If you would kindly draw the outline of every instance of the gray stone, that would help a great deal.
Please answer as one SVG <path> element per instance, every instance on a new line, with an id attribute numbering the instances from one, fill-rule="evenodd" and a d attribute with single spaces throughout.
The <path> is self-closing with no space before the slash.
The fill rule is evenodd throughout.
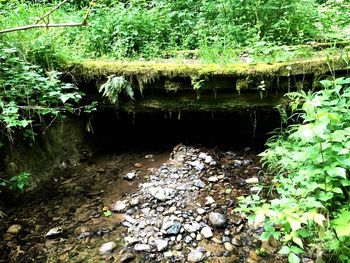
<path id="1" fill-rule="evenodd" d="M 187 258 L 188 262 L 193 263 L 201 262 L 204 259 L 205 255 L 202 251 L 201 249 L 197 249 L 195 250 L 194 250 L 189 253 Z"/>
<path id="2" fill-rule="evenodd" d="M 200 188 L 204 188 L 205 187 L 205 183 L 201 180 L 200 179 L 196 179 L 193 181 L 193 185 L 196 187 Z"/>
<path id="3" fill-rule="evenodd" d="M 184 228 L 187 232 L 192 233 L 196 232 L 201 228 L 200 224 L 196 222 L 192 222 L 191 224 L 184 224 Z"/>
<path id="4" fill-rule="evenodd" d="M 151 250 L 151 249 L 150 245 L 146 244 L 137 244 L 134 246 L 134 250 L 138 252 L 150 252 Z"/>
<path id="5" fill-rule="evenodd" d="M 116 246 L 116 243 L 112 241 L 102 244 L 100 248 L 99 249 L 100 254 L 107 254 L 112 252 Z"/>
<path id="6" fill-rule="evenodd" d="M 224 227 L 226 223 L 227 220 L 225 215 L 220 213 L 212 212 L 209 215 L 209 222 L 210 222 L 212 226 L 219 228 Z"/>
<path id="7" fill-rule="evenodd" d="M 159 239 L 155 241 L 155 242 L 157 249 L 158 252 L 161 252 L 167 249 L 168 247 L 168 240 L 163 239 Z"/>
<path id="8" fill-rule="evenodd" d="M 124 211 L 127 208 L 126 201 L 116 201 L 116 202 L 113 206 L 111 210 L 114 212 L 115 212 L 119 213 Z"/>
<path id="9" fill-rule="evenodd" d="M 164 227 L 165 224 L 163 224 L 162 228 L 166 230 L 166 234 L 171 235 L 177 235 L 180 231 L 181 227 L 181 223 L 178 221 L 172 221 L 169 227 L 165 226 L 166 227 L 168 228 L 165 228 Z"/>
<path id="10" fill-rule="evenodd" d="M 176 190 L 175 190 L 171 188 L 151 187 L 153 188 L 149 188 L 149 191 L 151 195 L 159 201 L 163 202 L 167 200 L 173 199 L 174 198 L 176 194 Z"/>
<path id="11" fill-rule="evenodd" d="M 52 238 L 56 237 L 62 233 L 63 233 L 63 229 L 60 227 L 56 227 L 51 229 L 46 233 L 45 237 L 48 238 Z"/>
<path id="12" fill-rule="evenodd" d="M 213 233 L 210 227 L 208 226 L 206 226 L 202 228 L 201 233 L 206 239 L 213 237 Z"/>

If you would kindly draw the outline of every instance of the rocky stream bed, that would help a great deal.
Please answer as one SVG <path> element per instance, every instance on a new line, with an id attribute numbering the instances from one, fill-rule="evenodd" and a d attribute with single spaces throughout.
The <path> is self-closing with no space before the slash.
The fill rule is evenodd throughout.
<path id="1" fill-rule="evenodd" d="M 256 185 L 261 179 L 258 175 L 260 169 L 256 155 L 250 148 L 236 152 L 209 148 L 185 146 L 181 144 L 175 147 L 172 152 L 125 153 L 105 156 L 73 168 L 60 171 L 50 183 L 37 192 L 26 194 L 6 211 L 8 216 L 1 219 L 0 227 L 0 262 L 253 262 L 286 262 L 277 253 L 281 246 L 274 240 L 262 241 L 258 238 L 263 229 L 253 227 L 243 214 L 233 211 L 237 204 L 237 197 L 258 192 Z"/>

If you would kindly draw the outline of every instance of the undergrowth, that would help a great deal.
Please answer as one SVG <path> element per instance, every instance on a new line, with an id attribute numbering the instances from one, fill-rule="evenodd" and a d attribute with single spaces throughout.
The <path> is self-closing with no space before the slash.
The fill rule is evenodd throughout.
<path id="1" fill-rule="evenodd" d="M 301 91 L 287 94 L 291 100 L 290 107 L 292 114 L 291 118 L 302 120 L 300 124 L 292 124 L 267 141 L 267 150 L 260 154 L 267 175 L 273 178 L 269 189 L 270 195 L 268 199 L 264 199 L 258 195 L 241 198 L 241 206 L 238 210 L 250 214 L 250 218 L 257 226 L 263 225 L 265 231 L 262 235 L 262 239 L 274 238 L 281 240 L 284 245 L 279 253 L 288 255 L 289 262 L 301 262 L 300 255 L 307 253 L 307 255 L 316 255 L 318 262 L 350 262 L 350 199 L 349 194 L 350 184 L 350 78 L 340 78 L 331 80 L 321 80 L 323 89 L 314 93 Z"/>

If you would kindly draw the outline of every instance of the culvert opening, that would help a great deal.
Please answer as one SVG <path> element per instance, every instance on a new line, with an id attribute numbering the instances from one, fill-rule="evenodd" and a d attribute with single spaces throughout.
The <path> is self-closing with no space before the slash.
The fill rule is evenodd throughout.
<path id="1" fill-rule="evenodd" d="M 203 112 L 183 112 L 133 113 L 118 113 L 114 110 L 106 110 L 96 112 L 91 120 L 93 131 L 90 137 L 95 149 L 99 153 L 108 153 L 121 151 L 129 149 L 135 149 L 150 150 L 154 149 L 171 150 L 176 145 L 180 143 L 187 145 L 198 145 L 210 147 L 241 149 L 240 148 L 250 147 L 258 151 L 264 148 L 264 144 L 269 136 L 269 132 L 280 126 L 280 120 L 279 115 L 274 109 L 255 109 L 243 110 L 233 113 L 217 112 L 213 113 Z"/>

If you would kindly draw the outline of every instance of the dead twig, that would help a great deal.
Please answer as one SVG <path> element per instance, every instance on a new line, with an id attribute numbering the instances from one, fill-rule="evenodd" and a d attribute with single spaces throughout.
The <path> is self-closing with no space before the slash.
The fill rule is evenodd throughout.
<path id="1" fill-rule="evenodd" d="M 55 11 L 63 4 L 69 0 L 65 0 L 62 2 L 49 12 L 47 13 L 43 16 L 38 19 L 34 24 L 12 28 L 3 30 L 0 31 L 0 34 L 3 34 L 16 31 L 21 31 L 35 28 L 39 28 L 44 27 L 44 28 L 61 27 L 70 27 L 83 26 L 87 26 L 88 24 L 88 19 L 90 15 L 92 9 L 93 3 L 90 3 L 89 7 L 81 23 L 72 23 L 52 24 L 47 23 L 43 24 L 37 24 L 38 22 L 42 20 L 43 20 L 45 23 L 44 18 L 49 16 L 50 15 Z"/>

